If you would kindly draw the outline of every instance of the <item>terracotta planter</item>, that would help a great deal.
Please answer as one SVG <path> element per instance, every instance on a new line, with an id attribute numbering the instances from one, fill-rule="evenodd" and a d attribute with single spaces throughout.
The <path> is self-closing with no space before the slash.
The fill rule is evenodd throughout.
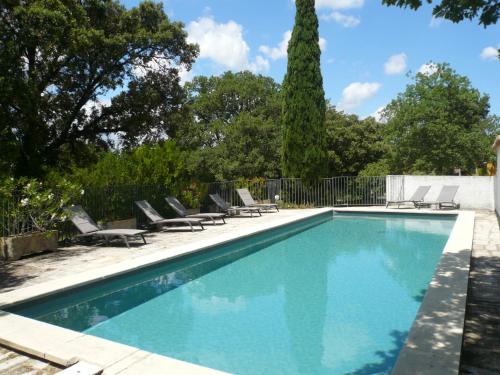
<path id="1" fill-rule="evenodd" d="M 53 251 L 57 249 L 58 241 L 58 232 L 54 230 L 55 231 L 50 231 L 23 235 L 10 237 L 4 237 L 0 239 L 0 251 L 3 255 L 4 259 L 9 260 L 17 260 L 24 256 L 47 251 Z"/>
<path id="2" fill-rule="evenodd" d="M 137 222 L 135 218 L 130 218 L 132 219 L 128 219 L 113 221 L 105 223 L 105 228 L 108 229 L 136 229 L 137 227 Z"/>

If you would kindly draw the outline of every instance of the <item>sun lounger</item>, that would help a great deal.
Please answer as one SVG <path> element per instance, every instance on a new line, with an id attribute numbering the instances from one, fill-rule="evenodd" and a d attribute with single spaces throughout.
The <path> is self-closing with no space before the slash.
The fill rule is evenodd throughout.
<path id="1" fill-rule="evenodd" d="M 271 203 L 267 204 L 261 203 L 256 203 L 249 191 L 248 189 L 237 189 L 237 192 L 245 207 L 258 207 L 266 210 L 275 209 L 279 212 L 278 205 L 276 204 Z"/>
<path id="2" fill-rule="evenodd" d="M 143 234 L 148 231 L 133 229 L 119 229 L 101 230 L 85 211 L 81 206 L 73 206 L 67 209 L 70 219 L 81 233 L 77 237 L 90 237 L 95 236 L 104 238 L 108 245 L 110 238 L 118 237 L 123 239 L 127 247 L 130 247 L 128 240 L 130 238 L 141 237 L 146 245 L 146 241 Z"/>
<path id="3" fill-rule="evenodd" d="M 443 186 L 438 197 L 437 197 L 436 201 L 432 202 L 423 202 L 422 205 L 434 205 L 438 207 L 436 208 L 443 209 L 460 209 L 460 204 L 454 202 L 454 199 L 457 193 L 459 186 L 453 185 Z"/>
<path id="4" fill-rule="evenodd" d="M 181 224 L 188 225 L 193 233 L 194 229 L 193 225 L 199 225 L 203 231 L 204 229 L 202 222 L 204 220 L 200 219 L 179 218 L 169 219 L 163 218 L 147 201 L 143 200 L 144 201 L 136 201 L 135 203 L 138 208 L 143 212 L 148 219 L 150 224 L 156 226 L 160 228 L 170 225 L 175 224 Z"/>
<path id="5" fill-rule="evenodd" d="M 415 207 L 419 208 L 422 207 L 425 195 L 427 194 L 430 189 L 430 186 L 419 186 L 412 196 L 407 200 L 393 201 L 387 201 L 386 205 L 386 209 L 389 205 L 393 204 L 397 204 L 397 208 L 400 208 L 400 205 L 403 204 L 408 203 L 412 203 Z"/>
<path id="6" fill-rule="evenodd" d="M 224 200 L 219 194 L 209 194 L 209 196 L 212 200 L 219 208 L 221 211 L 225 212 L 230 215 L 234 215 L 240 212 L 249 212 L 251 217 L 253 217 L 253 213 L 258 213 L 260 217 L 262 215 L 259 207 L 234 206 L 232 206 L 226 202 Z"/>
<path id="7" fill-rule="evenodd" d="M 215 226 L 216 224 L 216 219 L 222 220 L 225 225 L 225 219 L 226 213 L 208 213 L 188 214 L 187 210 L 180 202 L 177 198 L 171 196 L 165 198 L 165 199 L 172 209 L 180 216 L 184 218 L 199 218 L 205 221 L 211 220 Z"/>

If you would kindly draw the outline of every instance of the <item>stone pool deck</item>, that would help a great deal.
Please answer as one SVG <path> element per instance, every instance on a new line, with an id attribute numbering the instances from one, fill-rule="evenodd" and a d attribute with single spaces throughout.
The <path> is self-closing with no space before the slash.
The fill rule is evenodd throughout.
<path id="1" fill-rule="evenodd" d="M 463 345 L 462 349 L 461 370 L 461 375 L 489 375 L 500 374 L 500 225 L 494 212 L 479 211 L 476 214 L 468 294 Z"/>
<path id="2" fill-rule="evenodd" d="M 51 375 L 61 371 L 61 368 L 57 366 L 17 352 L 12 351 L 4 347 L 0 346 L 0 375 Z"/>
<path id="3" fill-rule="evenodd" d="M 244 228 L 251 230 L 267 225 L 271 226 L 284 220 L 309 214 L 316 210 L 282 210 L 279 214 L 272 213 L 266 214 L 262 217 L 246 218 L 230 218 L 227 225 L 207 226 L 206 231 L 193 233 L 189 231 L 153 232 L 147 236 L 148 245 L 135 242 L 129 250 L 120 242 L 113 242 L 111 246 L 77 245 L 61 248 L 56 252 L 8 263 L 0 261 L 0 298 L 10 291 L 22 289 L 74 275 L 76 269 L 80 274 L 131 260 L 139 262 L 140 258 L 162 253 L 174 248 L 195 243 L 210 242 L 225 236 L 229 233 L 239 233 Z M 495 214 L 491 212 L 477 211 L 473 246 L 463 349 L 461 363 L 461 374 L 476 375 L 500 374 L 500 228 Z M 47 363 L 0 347 L 0 374 L 52 374 L 58 371 L 57 367 L 52 367 Z M 9 363 L 23 363 L 35 366 L 35 372 L 20 365 L 15 372 L 2 372 L 2 358 L 8 358 Z"/>
<path id="4" fill-rule="evenodd" d="M 278 212 L 263 213 L 263 216 L 230 217 L 225 225 L 212 225 L 208 222 L 205 226 L 206 230 L 192 232 L 187 228 L 158 232 L 151 232 L 145 236 L 148 244 L 144 245 L 141 240 L 131 242 L 131 248 L 127 248 L 120 240 L 113 241 L 110 246 L 96 246 L 96 242 L 88 244 L 78 244 L 58 249 L 58 251 L 12 262 L 4 262 L 0 260 L 0 294 L 11 291 L 66 277 L 85 272 L 165 251 L 172 248 L 197 242 L 204 242 L 213 240 L 230 233 L 236 233 L 244 229 L 248 231 L 266 224 L 270 226 L 287 219 L 304 217 L 316 210 L 312 209 L 288 209 Z"/>

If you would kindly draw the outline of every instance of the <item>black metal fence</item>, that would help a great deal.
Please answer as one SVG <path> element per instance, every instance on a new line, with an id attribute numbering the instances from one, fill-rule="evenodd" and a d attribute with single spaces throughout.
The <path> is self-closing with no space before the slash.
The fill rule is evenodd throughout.
<path id="1" fill-rule="evenodd" d="M 96 187 L 89 187 L 84 189 L 84 193 L 76 204 L 81 205 L 96 222 L 101 223 L 131 218 L 135 218 L 139 226 L 145 224 L 146 219 L 133 203 L 138 200 L 148 200 L 164 217 L 172 217 L 173 213 L 166 204 L 165 197 L 172 193 L 165 185 L 119 185 L 118 186 Z M 0 201 L 0 233 L 2 237 L 14 236 L 39 231 L 34 224 L 28 209 L 23 209 L 19 199 Z M 75 229 L 70 222 L 60 222 L 56 224 L 61 240 L 72 237 L 76 234 Z"/>
<path id="2" fill-rule="evenodd" d="M 256 200 L 278 201 L 283 207 L 362 206 L 385 205 L 386 196 L 386 177 L 335 177 L 322 179 L 313 184 L 305 184 L 302 180 L 289 178 L 246 180 L 211 183 L 201 187 L 201 191 L 220 194 L 222 198 L 234 205 L 242 205 L 236 190 L 238 188 L 248 188 Z M 132 218 L 136 218 L 138 226 L 145 224 L 146 219 L 133 203 L 138 200 L 147 200 L 165 217 L 171 217 L 175 215 L 167 205 L 164 198 L 173 192 L 163 185 L 120 185 L 103 187 L 89 187 L 84 189 L 84 193 L 75 204 L 80 204 L 96 222 L 106 222 Z M 0 201 L 0 233 L 2 237 L 18 235 L 38 231 L 29 215 L 27 210 L 23 210 L 18 200 Z M 70 222 L 61 222 L 57 224 L 60 239 L 71 238 L 75 233 L 75 229 Z M 215 210 L 206 194 L 201 200 L 202 210 Z"/>
<path id="3" fill-rule="evenodd" d="M 267 200 L 274 203 L 277 199 L 284 207 L 311 207 L 340 206 L 368 206 L 385 205 L 386 199 L 386 177 L 335 177 L 322 179 L 315 183 L 306 184 L 300 179 L 292 178 L 272 179 L 252 181 L 232 181 L 208 184 L 208 193 L 217 193 L 228 202 L 234 205 L 242 204 L 236 191 L 239 188 L 248 188 L 256 200 Z"/>
<path id="4" fill-rule="evenodd" d="M 36 228 L 27 210 L 23 209 L 20 199 L 15 198 L 11 200 L 0 200 L 0 233 L 2 237 L 6 237 L 10 235 L 15 235 L 34 232 Z"/>

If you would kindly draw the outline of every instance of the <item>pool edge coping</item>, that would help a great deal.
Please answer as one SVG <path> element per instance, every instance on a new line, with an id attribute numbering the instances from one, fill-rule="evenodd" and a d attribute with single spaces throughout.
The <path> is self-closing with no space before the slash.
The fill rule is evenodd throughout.
<path id="1" fill-rule="evenodd" d="M 420 210 L 402 210 L 379 208 L 361 208 L 334 208 L 334 212 L 345 213 L 382 213 L 456 215 L 456 221 L 450 234 L 423 300 L 403 346 L 398 356 L 392 375 L 422 374 L 429 375 L 455 375 L 459 373 L 461 352 L 464 330 L 465 314 L 473 239 L 474 233 L 475 211 L 455 210 L 446 211 Z"/>
<path id="2" fill-rule="evenodd" d="M 236 232 L 224 234 L 215 238 L 202 240 L 178 246 L 113 265 L 107 266 L 77 275 L 49 281 L 39 284 L 0 294 L 0 344 L 64 366 L 68 366 L 79 361 L 85 361 L 102 367 L 105 374 L 132 374 L 142 372 L 151 366 L 163 368 L 167 366 L 171 373 L 223 374 L 224 372 L 142 350 L 112 341 L 81 333 L 7 312 L 2 309 L 21 303 L 48 296 L 141 269 L 184 256 L 205 251 L 216 246 L 309 219 L 329 212 L 333 213 L 333 209 L 328 207 L 306 212 L 271 223 L 264 223 L 252 228 L 242 228 Z"/>
<path id="3" fill-rule="evenodd" d="M 378 208 L 324 208 L 307 214 L 284 219 L 272 224 L 263 224 L 251 230 L 241 231 L 231 235 L 220 236 L 216 239 L 198 241 L 139 258 L 63 279 L 73 279 L 75 283 L 54 289 L 54 283 L 61 283 L 61 279 L 5 293 L 0 296 L 0 343 L 7 346 L 65 366 L 80 360 L 97 364 L 105 369 L 104 374 L 132 374 L 159 366 L 164 369 L 166 365 L 174 373 L 220 374 L 224 372 L 152 353 L 129 346 L 44 323 L 3 311 L 2 308 L 60 292 L 193 253 L 200 252 L 221 244 L 284 226 L 330 212 L 384 213 L 456 215 L 457 219 L 443 251 L 430 285 L 411 328 L 408 338 L 400 352 L 393 374 L 457 374 L 459 369 L 468 281 L 475 215 L 475 211 L 455 211 L 435 212 L 427 210 L 401 210 Z M 437 308 L 447 301 L 439 294 L 447 291 L 439 286 L 439 278 L 450 271 L 442 263 L 448 257 L 455 257 L 458 252 L 462 252 L 461 257 L 462 266 L 460 278 L 458 306 L 463 306 L 452 319 L 455 323 L 451 332 L 447 317 L 433 317 Z M 445 332 L 453 337 L 447 337 L 452 341 L 453 353 L 449 353 L 450 347 L 442 344 L 440 337 Z M 430 336 L 434 339 L 432 347 L 428 345 Z M 209 242 L 200 248 L 199 242 Z M 40 295 L 44 288 L 51 288 Z"/>

